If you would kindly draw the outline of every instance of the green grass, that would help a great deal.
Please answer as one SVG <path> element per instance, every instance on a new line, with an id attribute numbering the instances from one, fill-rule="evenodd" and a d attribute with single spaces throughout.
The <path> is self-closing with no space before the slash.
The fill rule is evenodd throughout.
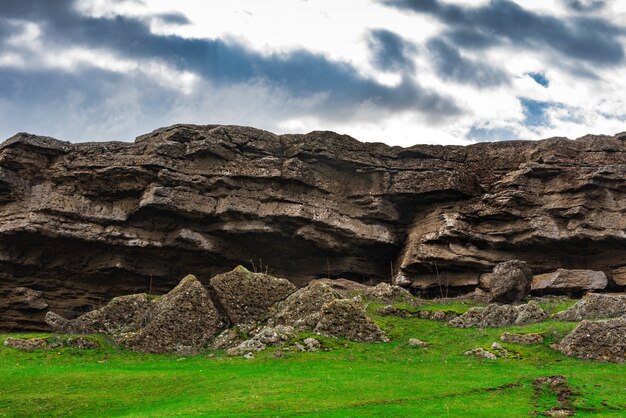
<path id="1" fill-rule="evenodd" d="M 559 374 L 566 376 L 575 393 L 574 404 L 577 416 L 620 417 L 626 409 L 626 365 L 585 361 L 567 357 L 549 347 L 569 332 L 576 324 L 551 321 L 528 326 L 486 330 L 449 328 L 446 324 L 422 319 L 402 319 L 394 317 L 375 317 L 393 341 L 385 344 L 366 344 L 324 339 L 323 345 L 333 350 L 314 353 L 286 352 L 283 358 L 274 358 L 276 348 L 259 354 L 255 359 L 229 358 L 219 351 L 214 358 L 201 355 L 184 358 L 173 355 L 146 355 L 120 350 L 99 336 L 103 349 L 82 351 L 75 349 L 41 350 L 29 353 L 0 347 L 0 416 L 123 416 L 134 417 L 157 416 L 259 416 L 359 417 L 377 416 L 526 417 L 554 407 L 555 398 L 548 393 L 535 394 L 532 384 L 534 378 Z M 542 332 L 546 341 L 543 345 L 530 346 L 502 343 L 505 347 L 521 356 L 493 361 L 464 356 L 463 352 L 478 346 L 488 348 L 504 332 Z M 429 348 L 412 348 L 406 343 L 411 336 L 430 343 Z"/>

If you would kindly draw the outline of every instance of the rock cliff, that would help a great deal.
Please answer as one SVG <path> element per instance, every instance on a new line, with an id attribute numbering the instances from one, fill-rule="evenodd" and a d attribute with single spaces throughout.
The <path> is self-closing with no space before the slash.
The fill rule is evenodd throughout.
<path id="1" fill-rule="evenodd" d="M 47 309 L 72 317 L 102 305 L 112 297 L 132 293 L 164 293 L 189 273 L 204 281 L 239 264 L 286 277 L 299 287 L 316 278 L 345 278 L 371 283 L 393 280 L 417 293 L 452 294 L 475 289 L 482 274 L 490 272 L 496 264 L 513 259 L 524 260 L 536 275 L 562 269 L 585 269 L 605 272 L 610 287 L 620 283 L 626 263 L 626 133 L 610 136 L 586 136 L 575 140 L 552 138 L 539 141 L 511 141 L 459 146 L 418 145 L 406 148 L 367 143 L 330 132 L 314 132 L 304 135 L 278 135 L 247 127 L 176 125 L 138 137 L 134 143 L 117 142 L 73 144 L 22 132 L 0 144 L 0 329 L 40 329 Z"/>

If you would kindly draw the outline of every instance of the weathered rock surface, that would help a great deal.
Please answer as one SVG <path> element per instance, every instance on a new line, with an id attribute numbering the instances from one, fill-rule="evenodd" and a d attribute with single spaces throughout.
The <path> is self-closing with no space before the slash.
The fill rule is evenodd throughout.
<path id="1" fill-rule="evenodd" d="M 50 309 L 70 319 L 97 307 L 114 296 L 137 293 L 164 293 L 187 273 L 209 278 L 238 264 L 262 264 L 301 287 L 314 278 L 339 277 L 375 283 L 391 278 L 421 293 L 453 296 L 477 286 L 480 275 L 491 271 L 496 264 L 513 259 L 523 260 L 538 274 L 562 268 L 611 272 L 625 266 L 626 144 L 622 136 L 588 136 L 573 140 L 553 138 L 535 142 L 513 141 L 457 146 L 418 145 L 406 148 L 359 142 L 347 136 L 328 132 L 314 132 L 304 135 L 275 135 L 262 130 L 233 126 L 175 125 L 140 137 L 133 143 L 116 142 L 72 144 L 45 137 L 20 133 L 0 145 L 0 301 L 0 329 L 43 329 L 45 310 L 6 306 L 4 300 L 18 286 L 40 291 Z"/>
<path id="2" fill-rule="evenodd" d="M 619 317 L 626 314 L 626 294 L 610 294 L 588 293 L 572 307 L 564 311 L 555 313 L 552 317 L 566 321 L 580 321 L 584 319 L 591 319 L 612 318 Z"/>
<path id="3" fill-rule="evenodd" d="M 409 338 L 408 345 L 412 347 L 420 347 L 424 348 L 428 346 L 428 343 L 425 342 L 421 340 L 414 338 Z"/>
<path id="4" fill-rule="evenodd" d="M 319 321 L 321 316 L 322 310 L 324 304 L 336 299 L 340 299 L 341 295 L 328 285 L 320 282 L 316 282 L 298 290 L 290 295 L 283 301 L 278 303 L 276 306 L 277 313 L 272 317 L 277 324 L 285 325 L 289 325 L 301 330 L 313 330 Z"/>
<path id="5" fill-rule="evenodd" d="M 294 328 L 290 326 L 278 325 L 274 327 L 265 326 L 261 329 L 251 338 L 244 341 L 235 347 L 227 350 L 227 355 L 234 356 L 244 355 L 248 353 L 253 353 L 261 351 L 268 347 L 280 344 L 286 342 L 295 337 Z"/>
<path id="6" fill-rule="evenodd" d="M 543 343 L 544 339 L 541 334 L 533 333 L 522 334 L 512 333 L 508 333 L 506 332 L 501 335 L 500 340 L 504 342 L 522 344 L 530 345 Z"/>
<path id="7" fill-rule="evenodd" d="M 41 338 L 19 338 L 7 337 L 4 342 L 3 345 L 7 347 L 16 349 L 24 351 L 33 351 L 31 350 L 46 348 L 48 344 L 46 340 Z"/>
<path id="8" fill-rule="evenodd" d="M 88 349 L 97 349 L 100 347 L 97 342 L 83 337 L 78 337 L 74 338 L 68 338 L 67 345 L 74 348 L 83 350 Z"/>
<path id="9" fill-rule="evenodd" d="M 600 290 L 605 288 L 608 282 L 606 274 L 601 271 L 597 271 L 581 269 L 559 269 L 556 271 L 534 276 L 532 280 L 531 290 L 536 291 L 573 291 Z"/>
<path id="10" fill-rule="evenodd" d="M 66 333 L 76 333 L 81 334 L 102 333 L 113 335 L 128 332 L 136 331 L 146 323 L 150 316 L 152 306 L 146 294 L 137 294 L 133 295 L 127 295 L 114 298 L 106 305 L 99 309 L 84 314 L 73 320 L 68 320 L 51 311 L 46 314 L 45 318 L 46 322 L 55 332 Z"/>
<path id="11" fill-rule="evenodd" d="M 325 278 L 321 279 L 315 279 L 310 282 L 310 284 L 323 284 L 328 286 L 341 295 L 342 298 L 351 298 L 356 296 L 361 295 L 370 287 L 365 284 L 342 278 L 333 279 Z"/>
<path id="12" fill-rule="evenodd" d="M 451 320 L 449 324 L 454 327 L 467 328 L 476 326 L 480 328 L 491 328 L 507 326 L 528 324 L 542 321 L 546 319 L 547 315 L 535 301 L 531 301 L 523 305 L 507 305 L 491 304 L 486 307 L 475 307 L 471 308 L 464 314 Z"/>
<path id="13" fill-rule="evenodd" d="M 464 355 L 468 356 L 481 357 L 491 360 L 496 360 L 497 356 L 493 353 L 481 347 L 478 347 L 471 350 L 465 352 Z"/>
<path id="14" fill-rule="evenodd" d="M 615 284 L 619 286 L 626 287 L 626 267 L 621 267 L 612 271 L 612 279 Z"/>
<path id="15" fill-rule="evenodd" d="M 323 336 L 345 338 L 350 340 L 364 342 L 385 342 L 389 340 L 384 333 L 367 314 L 364 306 L 360 300 L 356 299 L 336 299 L 324 304 L 322 310 L 319 321 L 315 329 L 316 332 Z"/>
<path id="16" fill-rule="evenodd" d="M 508 303 L 519 303 L 527 296 L 531 288 L 532 272 L 525 262 L 517 260 L 506 261 L 495 266 L 490 278 L 489 287 L 491 296 L 489 302 Z"/>
<path id="17" fill-rule="evenodd" d="M 380 283 L 375 286 L 368 286 L 366 290 L 363 293 L 363 298 L 365 299 L 374 301 L 380 303 L 388 303 L 405 302 L 413 304 L 417 304 L 417 300 L 408 290 L 396 285 L 391 285 L 388 283 Z"/>
<path id="18" fill-rule="evenodd" d="M 247 325 L 262 322 L 268 319 L 271 313 L 270 308 L 276 303 L 285 299 L 296 290 L 295 286 L 286 279 L 278 278 L 262 273 L 253 273 L 240 266 L 230 272 L 211 277 L 210 283 L 231 323 L 235 325 Z"/>
<path id="19" fill-rule="evenodd" d="M 201 351 L 209 339 L 216 335 L 222 324 L 219 314 L 212 302 L 206 289 L 194 276 L 188 275 L 174 289 L 154 302 L 154 306 L 147 324 L 136 332 L 122 336 L 123 344 L 133 351 L 156 353 L 174 352 L 193 353 Z"/>
<path id="20" fill-rule="evenodd" d="M 565 354 L 579 358 L 600 360 L 622 362 L 626 359 L 626 316 L 602 321 L 592 321 L 584 320 L 555 347 Z"/>
<path id="21" fill-rule="evenodd" d="M 232 328 L 226 329 L 215 338 L 212 344 L 211 349 L 216 350 L 225 350 L 236 347 L 240 344 L 245 341 L 241 333 L 236 330 Z"/>

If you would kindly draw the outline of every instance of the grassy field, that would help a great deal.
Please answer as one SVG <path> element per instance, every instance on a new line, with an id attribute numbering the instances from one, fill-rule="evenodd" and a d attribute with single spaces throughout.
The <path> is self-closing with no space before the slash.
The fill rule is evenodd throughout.
<path id="1" fill-rule="evenodd" d="M 219 352 L 212 356 L 143 355 L 120 350 L 101 338 L 104 347 L 99 350 L 58 349 L 24 352 L 0 347 L 0 416 L 129 416 L 243 416 L 366 417 L 370 416 L 477 417 L 522 417 L 540 414 L 557 405 L 556 395 L 548 390 L 539 390 L 532 384 L 535 378 L 554 375 L 565 375 L 572 390 L 572 402 L 577 416 L 626 417 L 626 365 L 584 361 L 567 357 L 549 348 L 576 325 L 553 321 L 528 326 L 486 330 L 449 328 L 443 323 L 420 319 L 402 319 L 395 317 L 374 317 L 393 341 L 385 344 L 365 344 L 323 339 L 324 345 L 332 350 L 314 353 L 287 352 L 277 357 L 278 347 L 261 353 L 253 359 L 230 358 Z M 462 352 L 480 346 L 487 348 L 504 332 L 542 332 L 546 340 L 543 345 L 529 346 L 501 343 L 512 352 L 510 356 L 495 361 L 464 356 Z M 413 348 L 406 343 L 411 336 L 430 343 L 429 348 Z M 463 304 L 451 306 L 453 310 L 468 309 Z"/>

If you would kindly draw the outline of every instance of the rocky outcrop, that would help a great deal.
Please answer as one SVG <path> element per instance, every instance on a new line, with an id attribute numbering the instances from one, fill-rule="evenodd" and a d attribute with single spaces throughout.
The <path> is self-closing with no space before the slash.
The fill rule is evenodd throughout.
<path id="1" fill-rule="evenodd" d="M 572 307 L 564 311 L 558 312 L 552 316 L 555 318 L 566 321 L 580 321 L 584 319 L 591 319 L 612 318 L 619 317 L 626 314 L 626 294 L 608 294 L 588 293 Z"/>
<path id="2" fill-rule="evenodd" d="M 533 333 L 522 334 L 512 333 L 506 333 L 506 332 L 501 335 L 500 339 L 502 342 L 522 344 L 526 345 L 541 344 L 545 341 L 541 334 Z"/>
<path id="3" fill-rule="evenodd" d="M 502 263 L 499 263 L 494 269 L 489 280 L 490 302 L 507 303 L 519 303 L 527 296 L 531 288 L 532 272 L 525 262 L 517 260 L 513 260 Z"/>
<path id="4" fill-rule="evenodd" d="M 7 337 L 3 344 L 6 348 L 7 347 L 24 351 L 31 351 L 36 349 L 40 349 L 47 348 L 48 344 L 46 340 L 42 338 L 19 338 Z"/>
<path id="5" fill-rule="evenodd" d="M 324 304 L 336 299 L 340 299 L 341 295 L 329 286 L 323 283 L 316 282 L 298 290 L 276 305 L 277 312 L 273 317 L 274 322 L 281 325 L 289 325 L 301 330 L 313 330 L 319 321 Z"/>
<path id="6" fill-rule="evenodd" d="M 188 275 L 174 289 L 154 302 L 153 308 L 147 323 L 136 332 L 120 336 L 124 345 L 134 351 L 156 353 L 176 352 L 185 353 L 196 353 L 203 349 L 205 344 L 216 335 L 222 324 L 219 314 L 212 302 L 206 289 L 194 276 Z"/>
<path id="7" fill-rule="evenodd" d="M 278 278 L 262 273 L 253 273 L 240 266 L 230 272 L 216 276 L 210 279 L 210 284 L 215 293 L 231 324 L 238 325 L 250 325 L 265 321 L 271 316 L 270 308 L 276 303 L 286 298 L 296 290 L 295 286 L 286 279 Z"/>
<path id="8" fill-rule="evenodd" d="M 146 323 L 150 316 L 152 308 L 151 304 L 146 294 L 136 294 L 132 295 L 120 296 L 112 299 L 108 304 L 101 308 L 84 314 L 73 320 L 69 320 L 51 311 L 46 314 L 45 318 L 46 322 L 55 332 L 84 334 L 101 333 L 112 335 L 128 332 L 136 331 Z"/>
<path id="9" fill-rule="evenodd" d="M 330 337 L 334 337 L 345 338 L 353 341 L 366 342 L 384 342 L 389 341 L 385 334 L 367 314 L 364 306 L 360 300 L 356 299 L 336 299 L 324 304 L 321 311 L 320 319 L 315 328 L 315 332 Z"/>
<path id="10" fill-rule="evenodd" d="M 584 320 L 556 346 L 557 349 L 567 355 L 585 359 L 592 359 L 608 361 L 623 362 L 626 358 L 626 316 L 618 318 L 601 321 L 592 321 Z"/>
<path id="11" fill-rule="evenodd" d="M 593 290 L 601 290 L 605 288 L 608 282 L 606 274 L 602 271 L 598 271 L 579 269 L 559 269 L 556 271 L 534 276 L 532 279 L 532 284 L 531 289 L 534 291 L 540 291 L 549 293 L 554 291 L 561 292 L 571 292 Z"/>
<path id="12" fill-rule="evenodd" d="M 367 143 L 330 132 L 314 132 L 304 135 L 276 135 L 250 127 L 175 125 L 139 137 L 132 143 L 115 142 L 74 144 L 22 133 L 0 144 L 0 329 L 43 329 L 45 310 L 5 305 L 8 295 L 19 287 L 41 292 L 50 309 L 69 319 L 98 307 L 115 296 L 138 293 L 166 293 L 187 273 L 209 278 L 239 264 L 274 272 L 302 287 L 314 278 L 345 278 L 373 284 L 391 280 L 424 295 L 452 296 L 475 288 L 481 274 L 490 272 L 496 264 L 513 259 L 524 260 L 537 275 L 563 268 L 612 272 L 626 266 L 623 257 L 626 234 L 625 216 L 626 136 L 588 136 L 573 140 L 554 138 L 534 142 L 514 141 L 458 146 L 418 145 L 406 148 Z"/>
<path id="13" fill-rule="evenodd" d="M 476 326 L 480 328 L 491 328 L 515 325 L 523 325 L 542 321 L 546 319 L 547 315 L 535 301 L 531 301 L 523 305 L 507 305 L 491 304 L 486 307 L 474 307 L 469 309 L 466 313 L 451 320 L 449 324 L 454 327 L 467 328 Z"/>

